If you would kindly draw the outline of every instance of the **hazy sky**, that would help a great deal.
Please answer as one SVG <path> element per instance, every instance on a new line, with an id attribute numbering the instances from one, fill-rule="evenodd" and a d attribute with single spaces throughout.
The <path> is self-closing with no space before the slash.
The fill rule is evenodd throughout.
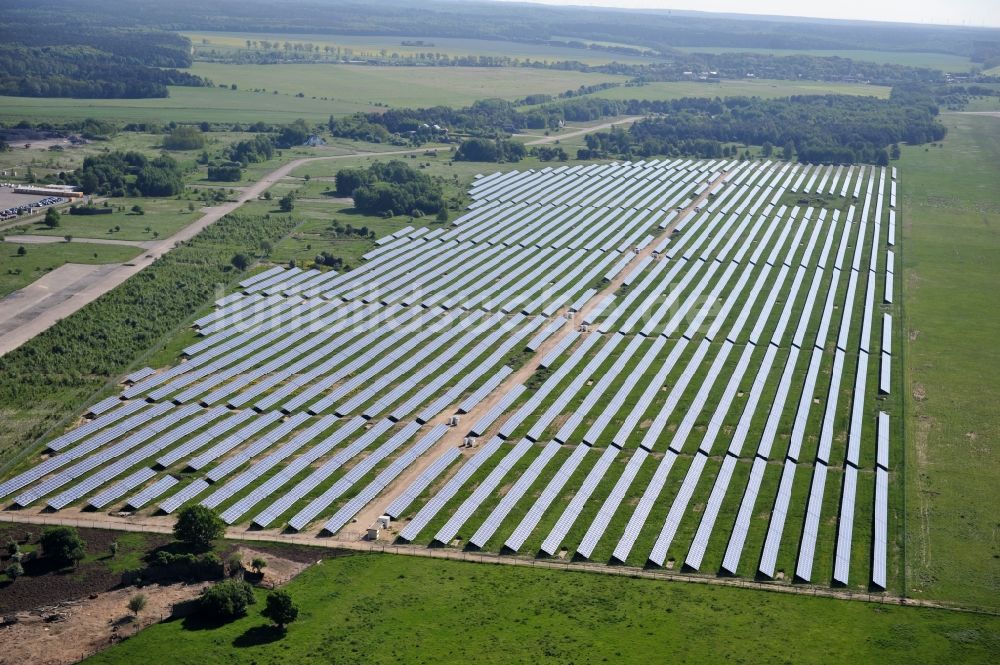
<path id="1" fill-rule="evenodd" d="M 584 5 L 614 7 L 695 10 L 709 12 L 722 12 L 867 20 L 1000 27 L 1000 0 L 878 0 L 838 0 L 830 2 L 805 3 L 793 0 L 756 0 L 749 2 L 734 0 L 526 0 L 558 5 Z"/>

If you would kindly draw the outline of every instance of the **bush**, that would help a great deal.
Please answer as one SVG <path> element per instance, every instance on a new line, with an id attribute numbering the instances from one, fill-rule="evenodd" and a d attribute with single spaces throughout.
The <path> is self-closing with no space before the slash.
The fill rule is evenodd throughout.
<path id="1" fill-rule="evenodd" d="M 45 556 L 65 565 L 75 565 L 84 558 L 86 545 L 75 529 L 67 526 L 59 526 L 46 529 L 39 540 Z"/>
<path id="2" fill-rule="evenodd" d="M 8 577 L 12 582 L 24 574 L 24 568 L 20 562 L 14 561 L 6 568 L 5 572 Z"/>
<path id="3" fill-rule="evenodd" d="M 224 534 L 225 525 L 221 518 L 212 510 L 204 506 L 198 505 L 193 505 L 185 508 L 179 514 L 173 530 L 176 538 L 198 550 L 207 550 L 211 545 L 213 540 L 220 538 Z"/>
<path id="4" fill-rule="evenodd" d="M 227 163 L 223 164 L 209 166 L 207 170 L 207 179 L 210 181 L 236 182 L 242 180 L 242 170 L 239 163 Z"/>
<path id="5" fill-rule="evenodd" d="M 191 150 L 202 149 L 205 144 L 205 139 L 203 133 L 194 127 L 188 126 L 179 126 L 172 131 L 163 141 L 163 147 L 167 150 Z"/>
<path id="6" fill-rule="evenodd" d="M 147 606 L 147 597 L 143 594 L 136 594 L 130 598 L 127 606 L 129 610 L 134 616 L 138 617 L 139 613 Z"/>
<path id="7" fill-rule="evenodd" d="M 230 578 L 202 591 L 199 601 L 199 610 L 208 617 L 214 619 L 233 619 L 245 615 L 249 606 L 257 603 L 251 585 L 244 581 Z"/>
<path id="8" fill-rule="evenodd" d="M 242 253 L 238 253 L 231 258 L 231 264 L 239 270 L 244 271 L 248 268 L 251 262 L 250 257 Z"/>

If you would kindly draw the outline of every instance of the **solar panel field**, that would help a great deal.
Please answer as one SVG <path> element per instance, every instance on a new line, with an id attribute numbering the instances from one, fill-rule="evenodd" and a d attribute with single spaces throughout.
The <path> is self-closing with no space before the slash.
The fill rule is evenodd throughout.
<path id="1" fill-rule="evenodd" d="M 449 226 L 409 227 L 380 240 L 361 266 L 345 274 L 276 267 L 250 277 L 194 324 L 199 337 L 173 366 L 126 376 L 122 393 L 90 407 L 87 420 L 48 443 L 49 454 L 0 484 L 0 499 L 24 510 L 121 510 L 160 516 L 197 503 L 216 509 L 229 525 L 355 539 L 381 514 L 397 519 L 398 539 L 415 547 L 470 548 L 517 556 L 655 567 L 856 588 L 893 589 L 900 583 L 902 445 L 895 358 L 896 169 L 676 159 L 509 171 L 476 178 L 468 211 Z"/>

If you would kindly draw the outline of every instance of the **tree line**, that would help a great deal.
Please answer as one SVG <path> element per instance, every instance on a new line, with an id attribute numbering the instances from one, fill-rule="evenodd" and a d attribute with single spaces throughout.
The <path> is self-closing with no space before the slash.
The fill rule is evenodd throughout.
<path id="1" fill-rule="evenodd" d="M 591 134 L 586 137 L 587 146 L 580 158 L 694 154 L 707 158 L 722 157 L 725 144 L 735 142 L 751 145 L 782 146 L 785 158 L 814 163 L 888 163 L 890 146 L 904 142 L 915 144 L 941 140 L 947 131 L 937 119 L 934 101 L 916 91 L 895 91 L 890 100 L 842 95 L 801 96 L 778 99 L 735 97 L 723 99 L 687 99 L 672 101 L 658 111 L 663 115 L 635 123 L 628 131 L 621 130 Z"/>
<path id="2" fill-rule="evenodd" d="M 31 97 L 116 98 L 151 98 L 168 96 L 167 85 L 188 86 L 202 86 L 207 82 L 200 77 L 173 69 L 162 69 L 135 63 L 126 58 L 107 53 L 88 46 L 47 46 L 41 47 L 5 44 L 0 47 L 0 95 Z"/>
<path id="3" fill-rule="evenodd" d="M 592 8 L 587 9 L 474 2 L 456 3 L 443 0 L 427 0 L 418 4 L 401 0 L 365 4 L 347 0 L 330 0 L 320 3 L 298 3 L 291 12 L 285 4 L 261 0 L 176 0 L 169 3 L 145 0 L 122 3 L 115 0 L 78 0 L 70 5 L 60 0 L 9 0 L 7 4 L 17 15 L 66 16 L 70 21 L 87 25 L 100 16 L 103 23 L 114 26 L 157 26 L 165 29 L 313 35 L 320 34 L 376 35 L 494 39 L 545 45 L 574 41 L 614 43 L 666 55 L 676 46 L 715 46 L 722 43 L 737 48 L 790 49 L 853 49 L 936 52 L 966 55 L 990 50 L 975 46 L 977 42 L 1000 42 L 999 30 L 974 27 L 827 21 L 820 19 L 784 19 L 777 17 L 641 12 Z"/>

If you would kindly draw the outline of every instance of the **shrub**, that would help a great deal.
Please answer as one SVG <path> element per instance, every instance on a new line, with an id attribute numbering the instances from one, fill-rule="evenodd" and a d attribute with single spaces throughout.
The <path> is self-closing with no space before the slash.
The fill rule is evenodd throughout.
<path id="1" fill-rule="evenodd" d="M 39 540 L 44 554 L 65 565 L 76 565 L 78 561 L 84 558 L 86 544 L 74 528 L 66 526 L 59 526 L 46 529 Z"/>
<path id="2" fill-rule="evenodd" d="M 147 597 L 143 594 L 136 594 L 130 598 L 127 606 L 129 610 L 134 616 L 138 617 L 139 613 L 147 606 Z"/>
<path id="3" fill-rule="evenodd" d="M 172 131 L 169 135 L 164 138 L 163 145 L 164 149 L 169 150 L 191 150 L 202 149 L 205 144 L 205 139 L 202 132 L 197 128 L 189 126 L 179 126 Z"/>
<path id="4" fill-rule="evenodd" d="M 245 615 L 248 607 L 256 602 L 252 586 L 244 581 L 230 578 L 202 591 L 199 601 L 199 610 L 208 617 L 215 619 L 232 619 Z"/>

